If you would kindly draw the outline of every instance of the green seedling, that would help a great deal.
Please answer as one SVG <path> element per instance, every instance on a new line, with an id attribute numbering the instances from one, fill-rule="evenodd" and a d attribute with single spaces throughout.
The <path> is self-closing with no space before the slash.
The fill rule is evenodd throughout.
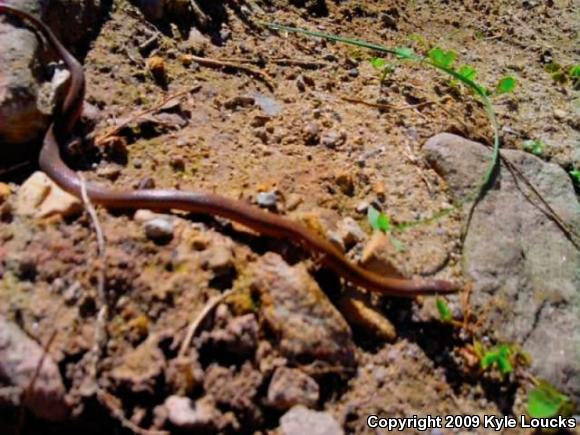
<path id="1" fill-rule="evenodd" d="M 570 416 L 573 412 L 573 406 L 569 397 L 561 393 L 555 388 L 546 382 L 541 381 L 539 384 L 528 393 L 527 402 L 527 412 L 530 417 L 537 418 L 547 418 L 560 415 L 565 416 Z"/>
<path id="2" fill-rule="evenodd" d="M 395 63 L 388 62 L 384 59 L 379 57 L 374 57 L 370 59 L 371 66 L 376 70 L 380 72 L 380 82 L 383 83 L 387 76 L 391 74 L 395 71 L 396 67 Z"/>
<path id="3" fill-rule="evenodd" d="M 510 345 L 503 344 L 495 347 L 484 352 L 480 360 L 480 366 L 484 371 L 494 367 L 497 367 L 502 375 L 505 376 L 513 371 L 513 366 L 511 362 L 511 358 L 513 351 Z"/>
<path id="4" fill-rule="evenodd" d="M 574 88 L 576 90 L 580 89 L 580 64 L 575 64 L 570 67 L 568 74 L 573 84 Z"/>
<path id="5" fill-rule="evenodd" d="M 440 319 L 443 323 L 447 323 L 451 322 L 453 317 L 450 309 L 446 301 L 442 298 L 437 297 L 436 302 L 437 309 L 439 313 Z"/>
<path id="6" fill-rule="evenodd" d="M 525 150 L 537 156 L 541 156 L 542 155 L 544 151 L 545 145 L 541 140 L 527 140 L 523 142 L 523 146 Z"/>
<path id="7" fill-rule="evenodd" d="M 457 57 L 457 53 L 452 50 L 445 51 L 439 47 L 435 47 L 428 52 L 428 56 L 434 64 L 440 67 L 447 68 L 451 68 Z"/>
<path id="8" fill-rule="evenodd" d="M 580 169 L 574 169 L 569 172 L 575 184 L 580 185 Z"/>
<path id="9" fill-rule="evenodd" d="M 467 202 L 471 202 L 469 214 L 463 231 L 463 235 L 468 231 L 474 207 L 484 195 L 493 179 L 493 175 L 499 161 L 500 137 L 500 131 L 494 108 L 485 88 L 471 79 L 461 74 L 452 67 L 457 57 L 454 51 L 446 51 L 438 47 L 433 48 L 426 57 L 415 54 L 411 48 L 407 47 L 390 48 L 358 39 L 350 38 L 277 24 L 269 23 L 263 23 L 271 29 L 298 33 L 331 41 L 339 42 L 376 51 L 382 53 L 394 55 L 399 59 L 412 61 L 432 67 L 443 72 L 472 90 L 482 103 L 493 130 L 493 147 L 490 161 L 481 181 L 466 199 L 453 207 L 457 209 Z M 403 226 L 410 227 L 417 223 L 397 224 L 398 229 Z"/>
<path id="10" fill-rule="evenodd" d="M 367 212 L 367 218 L 369 223 L 374 230 L 383 231 L 381 232 L 387 233 L 391 231 L 391 225 L 389 217 L 372 206 L 369 206 Z"/>
<path id="11" fill-rule="evenodd" d="M 570 67 L 568 74 L 572 79 L 576 79 L 580 78 L 580 64 L 575 64 Z"/>
<path id="12" fill-rule="evenodd" d="M 513 92 L 517 84 L 517 80 L 514 77 L 510 76 L 505 76 L 499 81 L 496 87 L 496 94 L 499 95 Z"/>
<path id="13" fill-rule="evenodd" d="M 405 249 L 405 245 L 399 240 L 395 238 L 392 234 L 393 227 L 389 217 L 383 213 L 379 211 L 372 206 L 369 206 L 367 210 L 367 218 L 370 225 L 375 231 L 381 231 L 388 235 L 391 242 L 397 253 L 398 252 L 403 252 Z"/>

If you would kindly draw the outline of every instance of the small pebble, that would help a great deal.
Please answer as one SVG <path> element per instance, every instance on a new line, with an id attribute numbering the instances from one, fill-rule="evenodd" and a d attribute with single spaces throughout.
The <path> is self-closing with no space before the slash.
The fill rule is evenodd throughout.
<path id="1" fill-rule="evenodd" d="M 276 206 L 278 198 L 276 192 L 272 191 L 268 192 L 261 192 L 257 194 L 256 199 L 257 204 L 263 207 L 270 208 L 272 208 Z"/>
<path id="2" fill-rule="evenodd" d="M 306 124 L 303 130 L 303 139 L 307 145 L 315 145 L 319 143 L 320 139 L 320 128 L 318 124 L 314 122 L 310 122 Z"/>
<path id="3" fill-rule="evenodd" d="M 283 435 L 302 435 L 306 434 L 327 435 L 343 435 L 344 431 L 340 425 L 329 412 L 311 410 L 301 405 L 297 405 L 284 414 L 280 419 L 280 423 L 279 432 Z"/>
<path id="4" fill-rule="evenodd" d="M 165 241 L 169 240 L 173 237 L 174 227 L 173 222 L 169 219 L 163 217 L 159 217 L 148 221 L 144 223 L 144 228 L 146 236 L 150 239 L 154 241 Z"/>
<path id="5" fill-rule="evenodd" d="M 555 118 L 559 119 L 557 120 L 562 120 L 566 118 L 566 113 L 564 110 L 558 109 L 554 109 L 553 113 L 554 113 Z"/>
<path id="6" fill-rule="evenodd" d="M 224 101 L 223 105 L 226 109 L 233 110 L 239 107 L 247 107 L 251 106 L 255 104 L 255 99 L 250 96 L 237 96 Z"/>
<path id="7" fill-rule="evenodd" d="M 357 213 L 365 213 L 370 205 L 369 202 L 365 201 L 361 201 L 361 202 L 357 204 L 355 209 Z"/>
<path id="8" fill-rule="evenodd" d="M 330 131 L 323 134 L 321 140 L 321 144 L 327 147 L 332 149 L 336 148 L 341 145 L 346 141 L 346 134 L 343 132 Z"/>
<path id="9" fill-rule="evenodd" d="M 297 369 L 284 367 L 280 367 L 276 369 L 269 385 L 267 395 L 268 404 L 273 407 L 278 409 L 285 410 L 299 404 L 309 407 L 315 406 L 319 399 L 319 387 L 316 381 L 308 375 Z"/>
<path id="10" fill-rule="evenodd" d="M 355 78 L 359 76 L 359 72 L 357 68 L 353 68 L 348 71 L 348 75 L 353 78 Z"/>
<path id="11" fill-rule="evenodd" d="M 119 177 L 121 173 L 121 168 L 114 164 L 105 164 L 104 166 L 100 166 L 96 171 L 96 174 L 100 177 L 113 181 Z"/>

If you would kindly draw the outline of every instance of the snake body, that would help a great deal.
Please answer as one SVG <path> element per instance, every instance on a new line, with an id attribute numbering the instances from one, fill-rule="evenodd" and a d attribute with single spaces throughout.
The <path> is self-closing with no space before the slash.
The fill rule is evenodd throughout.
<path id="1" fill-rule="evenodd" d="M 177 209 L 197 213 L 220 216 L 242 224 L 264 235 L 294 242 L 317 254 L 323 263 L 348 282 L 386 295 L 398 297 L 414 297 L 422 294 L 449 293 L 457 290 L 456 285 L 447 281 L 434 279 L 405 279 L 383 276 L 366 270 L 352 263 L 331 243 L 303 226 L 288 219 L 261 209 L 239 200 L 235 200 L 211 193 L 195 192 L 185 192 L 173 190 L 114 190 L 91 183 L 87 183 L 86 188 L 87 195 L 93 203 L 109 208 L 135 209 L 139 208 L 172 210 Z M 83 68 L 46 25 L 28 13 L 4 4 L 0 4 L 0 12 L 15 15 L 32 24 L 44 37 L 55 50 L 70 71 L 70 83 L 62 106 L 56 110 L 53 120 L 44 137 L 39 159 L 40 168 L 61 188 L 77 197 L 81 197 L 81 181 L 78 175 L 66 165 L 61 156 L 59 142 L 63 141 L 69 136 L 81 113 L 84 96 L 85 83 Z"/>

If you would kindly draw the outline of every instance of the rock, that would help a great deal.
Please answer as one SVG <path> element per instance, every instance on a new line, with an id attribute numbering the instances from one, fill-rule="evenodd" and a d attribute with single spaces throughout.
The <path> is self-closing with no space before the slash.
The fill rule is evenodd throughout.
<path id="1" fill-rule="evenodd" d="M 527 200 L 520 190 L 523 183 L 516 184 L 509 171 L 502 165 L 497 181 L 476 207 L 464 245 L 463 258 L 464 273 L 476 284 L 471 299 L 475 311 L 485 309 L 486 327 L 500 342 L 518 342 L 532 355 L 532 372 L 580 400 L 580 361 L 576 352 L 580 345 L 580 252 L 553 221 Z M 441 134 L 429 139 L 424 148 L 427 159 L 446 181 L 455 199 L 465 198 L 480 182 L 490 158 L 490 150 L 479 144 L 451 134 Z M 559 215 L 576 233 L 580 233 L 580 207 L 569 177 L 559 166 L 544 162 L 531 154 L 512 150 L 503 150 L 502 155 L 518 168 L 538 190 Z"/>
<path id="2" fill-rule="evenodd" d="M 391 242 L 388 235 L 381 231 L 375 231 L 368 242 L 365 246 L 362 253 L 360 262 L 363 267 L 378 274 L 398 277 L 402 277 L 403 275 L 390 260 L 396 253 L 396 249 Z"/>
<path id="3" fill-rule="evenodd" d="M 8 152 L 8 144 L 23 143 L 29 142 L 40 136 L 48 123 L 48 111 L 41 111 L 37 104 L 38 93 L 41 85 L 41 80 L 28 65 L 33 65 L 40 55 L 39 42 L 33 31 L 26 28 L 17 28 L 7 22 L 0 22 L 0 75 L 3 79 L 0 83 L 0 117 L 3 121 L 0 125 L 0 143 L 5 144 Z M 19 27 L 23 27 L 21 23 L 16 25 Z"/>
<path id="4" fill-rule="evenodd" d="M 297 369 L 283 367 L 279 367 L 275 371 L 268 388 L 267 399 L 269 405 L 278 409 L 285 410 L 297 405 L 303 405 L 307 407 L 312 407 L 316 405 L 319 399 L 319 387 L 316 381 L 308 375 Z"/>
<path id="5" fill-rule="evenodd" d="M 225 275 L 235 268 L 233 253 L 231 247 L 219 244 L 216 244 L 205 250 L 201 262 L 202 268 L 212 270 L 216 276 L 220 276 Z"/>
<path id="6" fill-rule="evenodd" d="M 189 34 L 187 43 L 191 51 L 195 54 L 199 56 L 203 56 L 210 44 L 210 42 L 207 37 L 204 36 L 196 27 L 192 27 L 192 28 Z"/>
<path id="7" fill-rule="evenodd" d="M 255 99 L 250 96 L 236 96 L 225 101 L 223 104 L 226 109 L 233 110 L 237 109 L 239 107 L 247 107 L 251 106 L 255 104 Z"/>
<path id="8" fill-rule="evenodd" d="M 344 132 L 328 131 L 323 134 L 321 138 L 321 144 L 329 148 L 336 148 L 345 143 L 346 139 L 346 135 Z"/>
<path id="9" fill-rule="evenodd" d="M 20 187 L 17 193 L 15 211 L 16 214 L 22 216 L 32 216 L 38 218 L 42 218 L 58 214 L 64 217 L 68 217 L 80 213 L 82 209 L 82 205 L 80 200 L 66 192 L 59 187 L 42 172 L 38 171 L 30 176 Z"/>
<path id="10" fill-rule="evenodd" d="M 228 369 L 214 363 L 207 368 L 204 383 L 204 388 L 207 394 L 212 395 L 218 404 L 226 406 L 232 409 L 250 416 L 254 420 L 259 420 L 261 413 L 260 409 L 257 403 L 258 391 L 263 381 L 262 373 L 252 368 L 251 363 L 247 362 L 237 371 L 232 367 Z"/>
<path id="11" fill-rule="evenodd" d="M 12 144 L 27 144 L 39 139 L 47 127 L 52 109 L 63 97 L 58 80 L 43 81 L 47 78 L 63 73 L 62 69 L 53 70 L 48 64 L 47 59 L 55 59 L 52 49 L 48 44 L 40 43 L 33 29 L 16 17 L 0 22 L 0 108 L 0 143 L 4 145 L 1 150 L 2 155 L 8 155 L 15 160 L 25 158 L 30 149 L 29 147 L 8 147 Z M 56 0 L 46 4 L 37 0 L 22 0 L 12 3 L 21 9 L 29 11 L 48 25 L 65 46 L 71 48 L 84 47 L 89 37 L 97 32 L 104 8 L 100 0 Z"/>
<path id="12" fill-rule="evenodd" d="M 111 372 L 111 378 L 120 386 L 133 393 L 137 394 L 142 393 L 153 394 L 163 372 L 165 365 L 165 359 L 163 354 L 157 345 L 157 339 L 154 335 L 149 338 L 135 349 L 125 354 L 122 360 L 117 362 L 116 366 Z"/>
<path id="13" fill-rule="evenodd" d="M 256 196 L 256 203 L 262 207 L 269 208 L 275 208 L 277 203 L 278 197 L 276 192 L 275 191 L 271 191 L 269 192 L 259 192 Z"/>
<path id="14" fill-rule="evenodd" d="M 38 417 L 53 421 L 65 420 L 69 413 L 68 406 L 65 399 L 65 388 L 58 367 L 51 357 L 47 355 L 42 347 L 30 338 L 14 324 L 0 315 L 0 378 L 10 386 L 15 386 L 21 391 L 32 385 L 31 389 L 22 398 L 22 403 Z M 34 379 L 34 383 L 30 382 Z"/>
<path id="15" fill-rule="evenodd" d="M 354 346 L 349 327 L 336 309 L 330 302 L 303 265 L 290 266 L 277 254 L 267 253 L 251 266 L 252 278 L 249 288 L 260 297 L 262 314 L 265 322 L 279 340 L 279 350 L 286 358 L 299 360 L 303 363 L 308 360 L 330 363 L 335 366 L 339 364 L 349 366 L 354 364 Z"/>
<path id="16" fill-rule="evenodd" d="M 209 345 L 220 353 L 224 353 L 238 357 L 249 356 L 257 349 L 259 326 L 254 314 L 246 314 L 227 321 L 225 327 L 221 328 L 215 328 L 208 332 L 205 331 L 201 334 L 199 342 L 202 345 Z"/>
<path id="17" fill-rule="evenodd" d="M 359 70 L 357 68 L 353 68 L 348 71 L 348 74 L 351 78 L 355 78 L 359 76 Z"/>
<path id="18" fill-rule="evenodd" d="M 152 240 L 158 242 L 165 242 L 173 238 L 174 228 L 174 224 L 172 220 L 166 217 L 158 217 L 153 219 L 149 220 L 144 223 L 144 230 L 147 237 Z"/>
<path id="19" fill-rule="evenodd" d="M 109 180 L 114 181 L 120 176 L 122 169 L 121 165 L 110 163 L 104 165 L 97 168 L 96 173 L 98 176 Z"/>
<path id="20" fill-rule="evenodd" d="M 313 122 L 308 122 L 303 129 L 303 138 L 304 142 L 308 145 L 315 145 L 319 143 L 320 139 L 320 128 L 318 124 Z"/>
<path id="21" fill-rule="evenodd" d="M 165 401 L 164 405 L 167 411 L 167 418 L 175 427 L 188 430 L 209 431 L 216 431 L 215 422 L 221 413 L 216 409 L 215 404 L 212 399 L 206 396 L 198 400 L 194 403 L 190 398 L 174 395 L 168 397 Z"/>
<path id="22" fill-rule="evenodd" d="M 197 357 L 197 353 L 189 351 L 194 355 L 178 357 L 169 361 L 165 371 L 165 380 L 171 391 L 181 394 L 189 394 L 203 383 L 203 371 Z"/>
<path id="23" fill-rule="evenodd" d="M 294 407 L 283 415 L 280 419 L 280 425 L 279 430 L 284 435 L 302 435 L 306 434 L 313 435 L 340 435 L 345 433 L 333 416 L 326 412 L 314 411 L 299 405 Z"/>
<path id="24" fill-rule="evenodd" d="M 337 229 L 337 233 L 342 240 L 345 247 L 350 248 L 366 239 L 367 235 L 353 218 L 347 217 L 338 222 Z"/>

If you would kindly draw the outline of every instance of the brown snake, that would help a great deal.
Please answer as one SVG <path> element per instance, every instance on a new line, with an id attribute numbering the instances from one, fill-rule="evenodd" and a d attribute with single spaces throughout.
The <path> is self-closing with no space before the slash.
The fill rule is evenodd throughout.
<path id="1" fill-rule="evenodd" d="M 403 297 L 412 297 L 423 294 L 448 293 L 456 291 L 457 286 L 447 281 L 432 279 L 405 279 L 382 276 L 363 269 L 349 261 L 337 248 L 305 227 L 283 217 L 262 210 L 244 202 L 209 193 L 195 192 L 184 192 L 173 190 L 113 190 L 90 183 L 85 187 L 90 201 L 108 208 L 136 209 L 141 208 L 170 210 L 176 209 L 197 213 L 217 215 L 242 224 L 262 234 L 279 239 L 286 239 L 305 247 L 319 256 L 324 264 L 350 283 L 390 296 Z M 62 106 L 56 112 L 54 118 L 45 135 L 39 158 L 40 168 L 57 184 L 63 189 L 77 197 L 81 197 L 81 181 L 78 175 L 65 164 L 61 157 L 59 142 L 64 140 L 69 135 L 80 115 L 84 98 L 84 73 L 81 65 L 66 49 L 46 25 L 28 13 L 0 3 L 0 12 L 12 14 L 30 22 L 46 39 L 54 48 L 71 72 L 70 84 Z"/>

